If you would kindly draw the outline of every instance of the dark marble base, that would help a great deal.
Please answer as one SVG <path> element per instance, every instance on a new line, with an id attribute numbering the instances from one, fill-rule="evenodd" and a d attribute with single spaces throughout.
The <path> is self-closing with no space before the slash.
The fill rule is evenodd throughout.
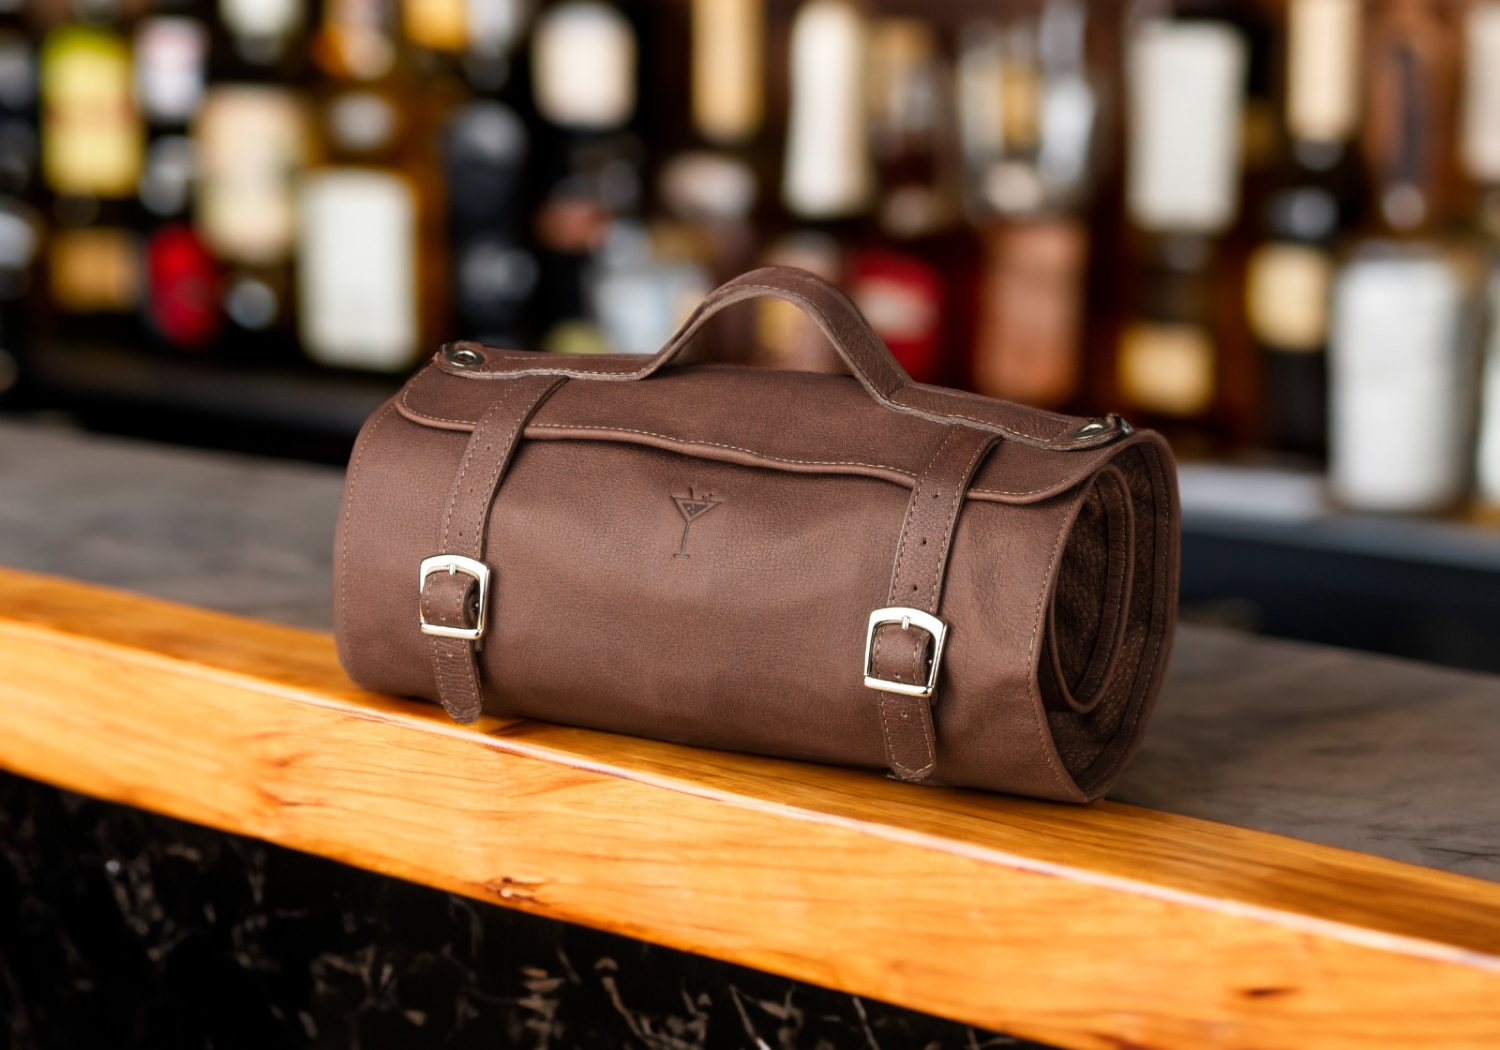
<path id="1" fill-rule="evenodd" d="M 1032 1044 L 763 973 L 473 901 L 264 843 L 77 795 L 0 772 L 0 1042 L 18 1050 L 331 1047 L 342 1048 L 594 1048 L 798 1050 L 971 1050 Z"/>

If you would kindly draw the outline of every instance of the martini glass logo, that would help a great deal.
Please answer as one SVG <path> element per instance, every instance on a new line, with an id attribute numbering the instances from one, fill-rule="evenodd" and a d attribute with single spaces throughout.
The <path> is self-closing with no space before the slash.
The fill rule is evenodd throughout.
<path id="1" fill-rule="evenodd" d="M 692 524 L 724 501 L 714 497 L 712 493 L 702 496 L 697 496 L 691 487 L 688 495 L 672 495 L 672 499 L 684 521 L 684 526 L 679 551 L 673 555 L 679 558 L 691 557 L 686 552 L 686 546 Z"/>

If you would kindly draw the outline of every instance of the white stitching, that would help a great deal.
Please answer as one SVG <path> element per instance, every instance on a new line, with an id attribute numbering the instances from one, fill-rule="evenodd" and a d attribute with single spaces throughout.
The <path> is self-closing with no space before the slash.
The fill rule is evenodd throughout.
<path id="1" fill-rule="evenodd" d="M 740 452 L 773 462 L 819 466 L 856 466 L 889 471 L 913 478 L 919 476 L 913 472 L 887 464 L 856 461 L 819 461 L 775 456 L 761 451 L 722 443 L 655 432 L 615 426 L 531 422 L 527 429 L 589 430 L 636 434 L 684 444 L 727 449 Z M 400 403 L 413 416 L 436 423 L 452 423 L 472 428 L 478 425 L 475 420 L 441 416 L 422 411 L 412 406 L 407 398 L 412 388 L 409 383 L 403 391 Z M 972 486 L 967 489 L 968 495 L 1031 496 L 1048 491 L 1050 487 L 1045 486 L 1022 490 L 1012 490 Z M 526 375 L 554 375 L 558 372 L 533 372 Z M 507 373 L 507 378 L 518 377 L 524 373 Z M 959 416 L 965 420 L 973 417 Z"/>
<path id="2" fill-rule="evenodd" d="M 347 560 L 350 526 L 354 516 L 354 503 L 357 481 L 364 450 L 373 439 L 376 432 L 393 411 L 393 407 L 388 404 L 359 443 L 349 472 L 348 485 L 348 498 L 346 502 L 343 526 L 340 539 L 339 616 L 341 622 L 346 622 L 347 600 L 346 596 L 348 575 Z"/>
<path id="3" fill-rule="evenodd" d="M 636 429 L 613 426 L 533 423 L 532 426 L 538 429 L 581 430 L 593 430 L 617 433 L 627 433 L 653 437 L 682 444 L 696 445 L 737 451 L 776 462 L 818 466 L 857 466 L 889 471 L 911 477 L 917 477 L 913 472 L 884 464 L 855 461 L 827 461 L 796 459 L 774 456 L 748 448 L 710 441 L 676 436 Z"/>
<path id="4" fill-rule="evenodd" d="M 907 532 L 908 525 L 913 523 L 912 513 L 921 495 L 925 495 L 923 484 L 931 478 L 932 468 L 948 443 L 957 434 L 957 428 L 952 428 L 944 437 L 928 462 L 914 487 L 903 522 L 901 533 L 898 539 L 898 556 L 893 570 L 889 600 L 893 602 L 900 601 L 903 595 L 897 593 L 897 587 L 901 580 L 901 569 L 909 544 Z"/>
<path id="5" fill-rule="evenodd" d="M 941 590 L 941 583 L 949 553 L 953 536 L 957 527 L 957 515 L 967 491 L 964 483 L 971 477 L 979 457 L 993 446 L 993 440 L 981 442 L 976 448 L 961 476 L 963 480 L 958 486 L 954 497 L 945 516 L 946 526 L 944 547 L 936 564 L 930 601 L 930 609 L 936 614 Z"/>
<path id="6" fill-rule="evenodd" d="M 445 516 L 441 542 L 445 549 L 450 544 L 450 532 L 453 515 L 462 493 L 464 481 L 477 443 L 471 438 L 466 449 L 460 472 L 450 496 Z M 485 413 L 485 418 L 489 418 L 505 405 L 507 398 L 517 388 L 507 387 Z M 476 426 L 476 430 L 483 426 L 484 418 Z"/>
<path id="7" fill-rule="evenodd" d="M 471 428 L 478 426 L 478 421 L 432 415 L 421 411 L 410 405 L 408 398 L 413 386 L 412 382 L 408 382 L 403 389 L 401 400 L 401 405 L 414 415 L 435 422 L 451 423 L 465 425 Z"/>
<path id="8" fill-rule="evenodd" d="M 894 758 L 889 727 L 890 722 L 886 714 L 886 704 L 902 702 L 883 696 L 877 705 L 887 756 L 892 770 L 902 779 L 913 779 L 926 776 L 935 766 L 936 760 L 933 734 L 922 733 L 926 758 L 926 764 L 916 769 L 906 766 Z"/>
<path id="9" fill-rule="evenodd" d="M 797 459 L 777 456 L 747 448 L 700 439 L 616 426 L 532 422 L 527 429 L 592 430 L 615 433 L 627 433 L 653 437 L 681 444 L 720 448 L 741 452 L 774 462 L 820 466 L 857 466 L 889 471 L 916 479 L 921 474 L 886 464 L 857 461 L 828 461 Z M 1049 491 L 1050 485 L 1024 490 L 1011 490 L 971 487 L 966 490 L 968 494 L 1027 496 Z M 949 429 L 957 429 L 956 424 Z"/>
<path id="10" fill-rule="evenodd" d="M 926 415 L 936 415 L 969 422 L 990 430 L 997 430 L 1003 434 L 1017 435 L 1048 444 L 1058 444 L 1059 438 L 1036 433 L 1004 423 L 999 423 L 958 412 L 939 411 L 913 404 L 899 399 L 894 393 L 884 399 L 907 410 Z M 904 393 L 904 389 L 896 391 L 896 394 Z"/>

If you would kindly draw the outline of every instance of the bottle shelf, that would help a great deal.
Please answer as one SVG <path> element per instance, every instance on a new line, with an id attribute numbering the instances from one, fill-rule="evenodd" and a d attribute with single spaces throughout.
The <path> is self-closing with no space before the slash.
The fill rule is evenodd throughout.
<path id="1" fill-rule="evenodd" d="M 1500 671 L 1494 638 L 1500 637 L 1500 530 L 1471 518 L 1426 518 L 1346 512 L 1329 503 L 1324 476 L 1313 472 L 1207 464 L 1184 464 L 1180 475 L 1183 506 L 1183 600 L 1186 619 L 1226 624 L 1270 634 L 1395 654 L 1478 670 Z"/>
<path id="2" fill-rule="evenodd" d="M 160 357 L 119 345 L 97 344 L 44 345 L 26 359 L 27 400 L 74 413 L 84 421 L 108 429 L 202 445 L 333 462 L 345 462 L 361 423 L 401 385 L 398 377 L 366 375 L 311 367 L 263 366 Z"/>

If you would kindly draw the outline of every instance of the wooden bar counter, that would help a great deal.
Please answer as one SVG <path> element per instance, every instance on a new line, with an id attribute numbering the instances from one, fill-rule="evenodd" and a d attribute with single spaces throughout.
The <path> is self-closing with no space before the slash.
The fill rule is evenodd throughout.
<path id="1" fill-rule="evenodd" d="M 1058 1046 L 1088 1048 L 1494 1047 L 1500 1035 L 1500 678 L 1184 626 L 1156 721 L 1140 756 L 1110 800 L 1084 808 L 900 784 L 877 775 L 691 749 L 549 725 L 488 719 L 460 728 L 431 705 L 362 693 L 343 677 L 328 634 L 331 531 L 342 476 L 335 470 L 154 447 L 30 424 L 0 424 L 0 735 L 0 768 L 72 790 L 292 847 L 495 904 L 608 930 Z"/>

